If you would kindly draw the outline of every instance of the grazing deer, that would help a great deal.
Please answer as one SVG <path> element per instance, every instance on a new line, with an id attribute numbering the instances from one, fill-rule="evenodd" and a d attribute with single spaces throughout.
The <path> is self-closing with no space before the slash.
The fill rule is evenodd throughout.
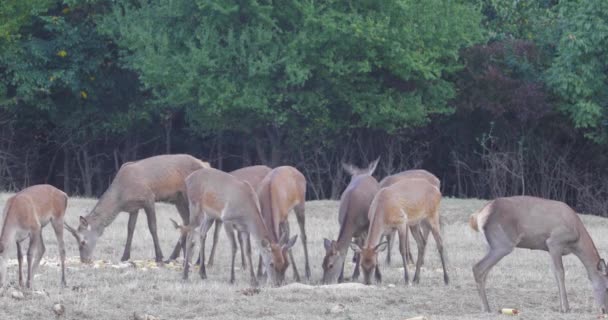
<path id="1" fill-rule="evenodd" d="M 548 251 L 553 263 L 553 272 L 558 284 L 560 299 L 560 310 L 566 313 L 569 309 L 565 287 L 565 280 L 562 256 L 572 253 L 578 257 L 585 267 L 592 285 L 596 302 L 601 308 L 602 313 L 608 312 L 608 278 L 605 261 L 600 256 L 591 238 L 579 217 L 574 210 L 562 202 L 527 196 L 517 196 L 495 199 L 484 206 L 479 212 L 472 215 L 469 220 L 469 224 L 475 231 L 479 231 L 484 235 L 490 249 L 484 258 L 474 265 L 473 272 L 482 303 L 483 310 L 490 312 L 485 290 L 486 279 L 489 272 L 501 259 L 512 252 L 514 248 L 523 248 Z"/>
<path id="2" fill-rule="evenodd" d="M 274 169 L 263 179 L 258 188 L 257 192 L 261 207 L 262 216 L 266 225 L 270 228 L 276 238 L 285 233 L 288 238 L 290 232 L 289 228 L 288 217 L 289 212 L 293 209 L 299 226 L 301 241 L 303 246 L 305 261 L 305 276 L 308 281 L 310 278 L 310 271 L 307 244 L 307 238 L 305 230 L 305 207 L 306 179 L 298 170 L 293 167 L 287 166 L 282 166 Z M 296 281 L 301 281 L 291 250 L 289 250 L 289 257 L 293 267 L 294 277 Z M 261 268 L 258 268 L 258 275 L 261 275 Z"/>
<path id="3" fill-rule="evenodd" d="M 433 174 L 428 171 L 421 169 L 414 169 L 412 170 L 408 170 L 388 176 L 381 180 L 380 184 L 380 188 L 387 187 L 403 179 L 418 178 L 428 180 L 426 181 L 435 186 L 441 191 L 441 184 L 439 179 Z M 393 241 L 395 232 L 393 232 L 387 236 L 387 245 L 386 263 L 390 265 L 391 261 L 391 254 Z M 413 263 L 413 259 L 410 248 L 409 241 L 409 230 L 406 230 L 406 238 L 405 242 L 407 263 Z M 427 226 L 427 224 L 421 224 L 424 239 L 427 241 L 430 230 Z"/>
<path id="4" fill-rule="evenodd" d="M 236 252 L 236 241 L 234 235 L 234 229 L 247 234 L 247 244 L 252 236 L 255 242 L 259 246 L 265 268 L 269 271 L 271 281 L 276 285 L 280 285 L 284 278 L 285 271 L 288 266 L 287 253 L 296 241 L 297 235 L 288 240 L 285 236 L 278 240 L 270 228 L 266 226 L 262 217 L 258 197 L 256 193 L 248 182 L 241 180 L 230 174 L 214 169 L 201 169 L 194 172 L 186 178 L 186 188 L 189 200 L 190 214 L 190 222 L 186 229 L 187 238 L 185 249 L 185 257 L 183 278 L 188 279 L 189 265 L 192 255 L 192 242 L 194 233 L 198 232 L 201 240 L 208 231 L 214 219 L 221 219 L 231 242 L 232 254 L 231 283 L 235 278 L 234 271 Z M 251 261 L 251 247 L 247 245 L 247 255 L 252 285 L 256 286 L 257 282 Z M 203 262 L 198 273 L 202 279 L 206 279 L 206 270 Z"/>
<path id="5" fill-rule="evenodd" d="M 421 264 L 426 245 L 420 229 L 416 227 L 419 223 L 424 222 L 428 223 L 436 242 L 442 264 L 445 284 L 449 282 L 445 264 L 443 243 L 440 231 L 438 208 L 441 198 L 441 193 L 435 186 L 423 179 L 405 179 L 387 187 L 379 190 L 372 202 L 368 216 L 370 220 L 367 237 L 364 248 L 355 243 L 351 244 L 351 248 L 361 254 L 361 267 L 363 271 L 365 284 L 371 284 L 371 272 L 374 268 L 376 281 L 381 282 L 381 275 L 377 266 L 377 254 L 386 248 L 386 242 L 380 243 L 382 236 L 396 230 L 399 235 L 400 251 L 404 268 L 404 275 L 405 283 L 409 283 L 405 250 L 405 231 L 409 226 L 417 243 L 418 249 L 418 257 L 413 282 L 418 284 Z"/>
<path id="6" fill-rule="evenodd" d="M 34 275 L 45 251 L 45 247 L 42 236 L 42 229 L 50 222 L 56 235 L 59 250 L 61 269 L 61 285 L 66 286 L 65 273 L 65 247 L 63 239 L 63 231 L 64 217 L 67 206 L 68 197 L 64 192 L 50 185 L 35 185 L 22 190 L 8 199 L 4 209 L 4 220 L 0 236 L 0 287 L 6 286 L 6 269 L 8 246 L 15 241 L 17 246 L 19 285 L 23 287 L 23 278 L 22 274 L 23 258 L 21 242 L 29 236 L 30 240 L 27 256 L 27 277 L 26 288 L 31 288 Z"/>
<path id="7" fill-rule="evenodd" d="M 256 190 L 263 179 L 272 169 L 264 165 L 257 165 L 253 166 L 250 166 L 235 170 L 229 173 L 239 179 L 247 182 Z M 215 219 L 215 227 L 212 246 L 207 265 L 209 267 L 213 266 L 214 257 L 220 229 L 222 225 L 221 219 Z M 243 240 L 242 235 L 239 231 L 238 236 L 239 245 L 241 248 L 241 255 L 242 267 L 246 268 L 247 266 L 245 258 L 245 251 L 243 245 Z M 203 242 L 203 248 L 206 243 Z M 201 258 L 199 256 L 199 264 Z"/>
<path id="8" fill-rule="evenodd" d="M 343 164 L 343 168 L 351 174 L 351 179 L 349 184 L 342 194 L 340 199 L 339 216 L 340 230 L 337 240 L 324 239 L 324 245 L 326 252 L 322 265 L 323 271 L 323 284 L 330 284 L 343 281 L 344 263 L 351 239 L 355 238 L 357 242 L 362 242 L 369 225 L 368 214 L 370 205 L 375 195 L 379 189 L 377 180 L 372 175 L 375 170 L 379 160 L 379 158 L 373 162 L 365 169 L 360 169 L 353 166 Z M 356 259 L 356 264 L 352 279 L 357 280 L 359 273 L 359 259 Z"/>
<path id="9" fill-rule="evenodd" d="M 109 188 L 104 193 L 89 215 L 85 217 L 81 216 L 79 225 L 76 230 L 66 224 L 66 227 L 76 239 L 79 245 L 80 257 L 83 263 L 90 263 L 98 238 L 102 235 L 105 228 L 112 223 L 120 212 L 128 212 L 129 216 L 126 245 L 121 260 L 125 261 L 129 259 L 132 239 L 137 219 L 138 211 L 143 208 L 146 214 L 148 225 L 154 244 L 156 261 L 161 262 L 163 257 L 157 234 L 155 202 L 160 201 L 166 201 L 174 203 L 185 224 L 189 219 L 188 205 L 184 180 L 191 173 L 198 169 L 210 167 L 208 163 L 184 154 L 161 155 L 123 164 L 117 173 Z M 179 254 L 183 237 L 176 245 L 169 259 L 175 259 Z"/>

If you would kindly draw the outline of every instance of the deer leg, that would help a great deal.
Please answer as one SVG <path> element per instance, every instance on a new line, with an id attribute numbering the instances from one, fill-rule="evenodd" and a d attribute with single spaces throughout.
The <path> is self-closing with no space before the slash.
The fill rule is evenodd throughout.
<path id="1" fill-rule="evenodd" d="M 219 237 L 220 232 L 219 232 L 221 228 L 223 223 L 220 219 L 216 219 L 215 223 L 215 227 L 212 246 L 209 258 L 207 264 L 208 267 L 212 267 L 214 263 L 214 258 Z"/>
<path id="2" fill-rule="evenodd" d="M 440 232 L 440 227 L 438 217 L 439 216 L 435 214 L 434 219 L 428 221 L 430 225 L 433 236 L 435 240 L 436 246 L 441 260 L 444 278 L 444 283 L 447 285 L 449 282 L 449 278 L 447 273 L 445 257 L 445 252 L 442 239 Z M 420 228 L 417 229 L 420 231 Z M 422 260 L 420 264 L 421 266 Z M 417 265 L 418 267 L 418 262 Z"/>
<path id="3" fill-rule="evenodd" d="M 419 227 L 415 226 L 408 226 L 416 242 L 418 251 L 416 264 L 416 268 L 413 280 L 413 283 L 419 283 L 420 275 L 421 268 L 426 247 L 426 242 L 422 235 Z"/>
<path id="4" fill-rule="evenodd" d="M 30 290 L 32 286 L 32 282 L 34 274 L 34 266 L 35 256 L 40 249 L 41 231 L 30 232 L 30 242 L 27 254 L 28 269 L 27 272 L 26 288 Z"/>
<path id="5" fill-rule="evenodd" d="M 305 275 L 307 280 L 310 280 L 311 273 L 309 263 L 309 258 L 307 246 L 307 237 L 305 229 L 305 206 L 303 201 L 302 203 L 297 205 L 294 209 L 300 230 L 300 236 L 302 244 L 304 249 L 305 263 Z"/>
<path id="6" fill-rule="evenodd" d="M 189 275 L 189 271 L 191 259 L 192 258 L 193 248 L 194 230 L 192 229 L 186 233 L 185 242 L 184 261 L 183 276 L 183 280 L 187 280 Z M 203 218 L 201 215 L 197 215 L 188 220 L 191 222 L 188 226 L 199 226 Z"/>
<path id="7" fill-rule="evenodd" d="M 243 239 L 244 237 L 248 239 L 248 237 L 241 232 L 240 231 L 236 231 L 239 244 L 241 251 L 241 257 L 242 269 L 244 270 L 247 268 L 246 253 L 245 254 L 246 249 L 244 245 L 251 245 L 249 244 L 251 243 L 246 243 L 244 244 L 244 241 L 248 241 L 250 240 L 245 240 Z"/>
<path id="8" fill-rule="evenodd" d="M 162 257 L 163 257 L 158 238 L 157 231 L 156 213 L 155 211 L 154 202 L 151 202 L 144 208 L 146 213 L 149 230 L 151 234 L 153 240 L 155 251 L 155 262 L 163 262 Z"/>
<path id="9" fill-rule="evenodd" d="M 121 261 L 126 261 L 130 259 L 130 252 L 132 244 L 132 240 L 137 220 L 138 212 L 139 211 L 129 212 L 129 218 L 127 228 L 127 239 L 126 244 L 124 250 L 123 256 L 121 257 Z"/>
<path id="10" fill-rule="evenodd" d="M 549 251 L 549 253 L 552 259 L 552 269 L 555 277 L 558 284 L 558 288 L 560 297 L 560 311 L 564 313 L 569 311 L 569 305 L 566 293 L 565 284 L 565 279 L 563 263 L 562 259 L 563 245 L 559 243 L 555 243 L 552 241 L 553 237 L 551 237 L 547 240 L 547 244 Z"/>
<path id="11" fill-rule="evenodd" d="M 361 256 L 358 252 L 354 254 L 355 263 L 355 267 L 353 271 L 352 277 L 352 281 L 357 281 L 359 277 L 360 273 L 360 262 Z M 359 237 L 355 240 L 356 242 L 360 247 L 363 246 L 364 240 L 365 239 L 363 236 Z"/>
<path id="12" fill-rule="evenodd" d="M 406 228 L 405 235 L 405 246 L 406 258 L 406 262 L 409 264 L 414 264 L 414 261 L 410 246 L 409 241 L 409 228 Z"/>
<path id="13" fill-rule="evenodd" d="M 394 237 L 394 232 L 391 232 L 385 236 L 387 243 L 387 250 L 385 262 L 388 265 L 386 266 L 390 266 L 391 262 L 391 257 L 392 245 Z"/>
<path id="14" fill-rule="evenodd" d="M 65 245 L 63 236 L 64 224 L 63 219 L 52 219 L 52 226 L 54 230 L 57 240 L 59 253 L 60 257 L 61 271 L 61 284 L 64 288 L 66 286 L 65 269 L 65 255 L 66 257 Z"/>
<path id="15" fill-rule="evenodd" d="M 234 285 L 235 279 L 235 264 L 237 247 L 237 243 L 235 238 L 234 231 L 233 227 L 229 224 L 228 223 L 223 225 L 230 242 L 232 255 L 231 256 L 231 262 L 230 283 Z M 216 231 L 218 225 L 216 223 Z"/>
<path id="16" fill-rule="evenodd" d="M 205 259 L 204 246 L 204 241 L 209 230 L 214 221 L 216 221 L 216 228 L 218 227 L 217 223 L 218 219 L 211 218 L 207 215 L 205 215 L 202 224 L 200 228 L 200 254 L 201 262 L 199 270 L 199 274 L 202 280 L 207 278 L 206 272 L 206 268 L 204 263 Z"/>
<path id="17" fill-rule="evenodd" d="M 301 281 L 299 273 L 292 253 L 292 249 L 291 247 L 288 251 L 289 258 L 293 269 L 293 275 L 296 282 L 300 282 Z M 286 237 L 288 240 L 290 233 L 290 229 L 289 224 L 286 220 L 285 222 L 281 223 L 279 227 L 281 231 L 281 233 L 286 233 Z"/>
<path id="18" fill-rule="evenodd" d="M 407 251 L 408 251 L 406 246 L 408 234 L 407 229 L 408 231 L 408 226 L 404 224 L 398 229 L 399 243 L 399 249 L 402 259 L 403 266 L 404 270 L 404 277 L 405 285 L 409 285 L 409 278 L 407 266 Z"/>
<path id="19" fill-rule="evenodd" d="M 379 267 L 379 265 L 376 265 L 374 272 L 374 276 L 377 283 L 381 283 L 382 281 L 382 276 Z"/>
<path id="20" fill-rule="evenodd" d="M 244 238 L 246 245 L 246 255 L 248 260 L 250 275 L 250 283 L 252 287 L 256 287 L 259 285 L 254 271 L 254 266 L 252 262 L 252 254 L 250 236 L 249 234 L 243 232 L 239 232 L 239 235 L 242 235 L 245 239 Z M 243 248 L 241 245 L 241 250 L 243 250 Z"/>
<path id="21" fill-rule="evenodd" d="M 189 212 L 188 203 L 184 196 L 180 194 L 175 204 L 179 214 L 182 219 L 182 222 L 184 226 L 189 224 Z M 185 251 L 185 247 L 186 235 L 182 234 L 178 240 L 172 252 L 169 257 L 165 262 L 169 262 L 176 259 L 180 254 L 180 250 Z M 185 252 L 184 257 L 185 259 Z"/>
<path id="22" fill-rule="evenodd" d="M 420 228 L 422 233 L 423 239 L 425 240 L 425 244 L 428 244 L 428 238 L 431 231 L 431 227 L 429 222 L 425 219 L 426 220 L 422 220 L 419 225 L 418 228 Z M 423 260 L 421 261 L 421 265 L 424 265 L 424 257 L 423 255 Z M 413 259 L 411 259 L 411 260 L 413 264 Z M 409 246 L 408 249 L 409 251 Z"/>
<path id="23" fill-rule="evenodd" d="M 23 270 L 22 272 L 23 266 L 23 254 L 20 242 L 18 241 L 16 241 L 17 250 L 18 266 L 18 272 L 19 286 L 22 287 L 24 286 L 23 279 Z"/>
<path id="24" fill-rule="evenodd" d="M 42 230 L 41 230 L 37 233 L 39 233 L 39 243 L 38 241 L 39 248 L 37 248 L 35 257 L 34 258 L 33 270 L 32 272 L 34 276 L 38 270 L 42 256 L 43 256 L 46 250 L 42 236 Z"/>
<path id="25" fill-rule="evenodd" d="M 505 256 L 509 254 L 513 250 L 513 246 L 503 246 L 501 247 L 493 248 L 491 247 L 488 253 L 478 263 L 473 266 L 473 272 L 474 276 L 477 286 L 480 297 L 482 301 L 482 307 L 485 312 L 490 312 L 489 304 L 487 298 L 485 289 L 486 281 L 487 276 L 491 268 L 495 265 Z"/>

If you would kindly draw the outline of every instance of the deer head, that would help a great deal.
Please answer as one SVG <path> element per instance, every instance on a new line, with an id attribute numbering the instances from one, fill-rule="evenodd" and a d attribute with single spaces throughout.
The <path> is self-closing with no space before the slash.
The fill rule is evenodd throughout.
<path id="1" fill-rule="evenodd" d="M 81 262 L 84 263 L 92 263 L 92 253 L 96 245 L 97 240 L 100 234 L 100 232 L 94 229 L 89 223 L 85 217 L 80 216 L 80 222 L 78 228 L 76 229 L 73 228 L 66 223 L 64 223 L 65 228 L 74 236 L 78 244 L 80 254 Z"/>
<path id="2" fill-rule="evenodd" d="M 357 243 L 351 243 L 351 249 L 356 252 L 360 254 L 360 258 L 361 260 L 360 265 L 363 273 L 364 279 L 364 284 L 369 285 L 371 284 L 371 275 L 372 271 L 376 268 L 377 264 L 377 259 L 378 253 L 384 251 L 387 247 L 388 242 L 383 242 L 372 248 L 370 247 L 361 248 Z M 377 282 L 381 282 L 380 274 L 375 272 Z"/>
<path id="3" fill-rule="evenodd" d="M 285 278 L 285 272 L 289 265 L 289 262 L 287 257 L 288 251 L 295 243 L 297 238 L 297 234 L 288 240 L 286 235 L 288 234 L 284 233 L 278 243 L 273 243 L 266 239 L 263 239 L 261 243 L 262 249 L 261 251 L 265 267 L 268 273 L 269 279 L 274 286 L 280 286 L 283 282 Z"/>
<path id="4" fill-rule="evenodd" d="M 337 247 L 337 242 L 334 240 L 324 239 L 324 247 L 326 251 L 326 254 L 323 260 L 322 266 L 323 270 L 323 278 L 322 280 L 323 284 L 330 284 L 337 283 L 339 277 L 344 263 L 345 257 L 341 255 Z"/>
<path id="5" fill-rule="evenodd" d="M 596 302 L 600 308 L 600 309 L 603 314 L 608 312 L 608 269 L 604 260 L 605 259 L 600 259 L 597 265 L 597 276 L 595 279 L 591 279 L 593 288 L 594 295 Z"/>

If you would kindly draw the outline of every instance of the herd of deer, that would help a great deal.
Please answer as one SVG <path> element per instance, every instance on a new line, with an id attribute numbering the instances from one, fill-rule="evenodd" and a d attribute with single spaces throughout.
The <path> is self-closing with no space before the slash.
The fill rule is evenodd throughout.
<path id="1" fill-rule="evenodd" d="M 61 265 L 61 284 L 65 285 L 65 251 L 63 239 L 64 226 L 77 240 L 82 263 L 90 263 L 98 239 L 121 211 L 129 213 L 127 240 L 121 261 L 130 259 L 130 249 L 139 209 L 144 209 L 155 248 L 156 261 L 161 263 L 163 258 L 157 234 L 155 202 L 164 201 L 174 203 L 183 221 L 183 225 L 171 220 L 181 234 L 169 259 L 176 259 L 183 249 L 184 258 L 183 279 L 188 278 L 195 236 L 200 240 L 200 277 L 206 279 L 204 246 L 207 233 L 214 222 L 216 226 L 208 265 L 212 265 L 220 227 L 224 226 L 232 247 L 231 282 L 235 280 L 234 272 L 238 238 L 243 266 L 248 266 L 252 285 L 258 285 L 258 278 L 265 276 L 274 285 L 281 285 L 290 262 L 297 282 L 300 277 L 290 250 L 298 236 L 290 237 L 288 214 L 293 208 L 299 226 L 305 261 L 304 272 L 306 279 L 311 279 L 305 225 L 306 178 L 294 167 L 284 166 L 273 169 L 265 166 L 247 167 L 228 173 L 211 168 L 209 164 L 188 155 L 162 155 L 123 164 L 108 189 L 87 217 L 81 216 L 78 228 L 71 228 L 64 220 L 68 198 L 65 193 L 49 185 L 38 185 L 27 188 L 9 198 L 5 205 L 0 240 L 0 286 L 6 285 L 7 246 L 14 241 L 17 246 L 19 285 L 23 287 L 21 242 L 29 237 L 26 287 L 31 289 L 33 276 L 45 250 L 41 229 L 50 222 L 57 236 Z M 432 232 L 441 260 L 445 285 L 450 282 L 446 269 L 438 212 L 441 196 L 439 179 L 426 170 L 410 170 L 389 176 L 378 182 L 372 175 L 377 165 L 378 159 L 364 169 L 344 164 L 352 179 L 340 198 L 339 218 L 340 228 L 337 240 L 324 239 L 326 254 L 323 260 L 323 284 L 342 282 L 346 255 L 349 247 L 354 251 L 356 264 L 352 279 L 357 280 L 360 266 L 363 270 L 363 282 L 370 285 L 372 271 L 377 282 L 382 281 L 378 263 L 378 253 L 389 247 L 395 232 L 399 235 L 399 249 L 403 262 L 405 284 L 409 282 L 407 264 L 410 259 L 408 237 L 410 231 L 417 244 L 418 252 L 413 283 L 419 282 L 427 238 Z M 484 311 L 490 311 L 485 291 L 486 277 L 492 267 L 516 247 L 548 251 L 553 261 L 553 271 L 558 284 L 562 313 L 569 310 L 564 283 L 563 255 L 573 253 L 583 262 L 591 281 L 596 302 L 604 314 L 608 309 L 608 277 L 606 265 L 577 214 L 564 203 L 540 198 L 518 196 L 494 199 L 469 218 L 470 226 L 484 235 L 489 248 L 485 257 L 472 267 Z M 257 274 L 253 271 L 251 242 L 257 245 L 260 258 Z M 381 242 L 384 235 L 389 240 Z"/>

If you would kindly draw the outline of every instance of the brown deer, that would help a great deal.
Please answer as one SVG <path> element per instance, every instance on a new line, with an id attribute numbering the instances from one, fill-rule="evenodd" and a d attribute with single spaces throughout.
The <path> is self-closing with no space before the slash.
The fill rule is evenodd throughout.
<path id="1" fill-rule="evenodd" d="M 578 257 L 585 267 L 592 284 L 595 300 L 600 307 L 603 314 L 608 310 L 608 278 L 605 261 L 601 258 L 591 238 L 579 217 L 574 210 L 562 202 L 527 196 L 517 196 L 495 199 L 484 206 L 479 212 L 472 215 L 469 220 L 470 225 L 475 231 L 479 231 L 484 235 L 489 247 L 488 253 L 472 269 L 482 303 L 483 310 L 490 312 L 489 306 L 485 291 L 486 278 L 491 268 L 495 265 L 504 257 L 512 252 L 514 248 L 522 248 L 548 251 L 553 263 L 553 272 L 558 284 L 560 299 L 560 308 L 561 312 L 567 312 L 569 308 L 565 287 L 565 280 L 562 256 L 572 253 Z"/>
<path id="2" fill-rule="evenodd" d="M 184 180 L 191 173 L 198 169 L 210 167 L 208 163 L 184 154 L 177 154 L 173 155 L 161 155 L 123 164 L 117 173 L 109 188 L 105 192 L 95 206 L 90 214 L 85 217 L 81 216 L 79 227 L 75 230 L 66 224 L 66 227 L 78 241 L 81 261 L 85 263 L 90 262 L 98 239 L 102 235 L 105 228 L 112 223 L 120 212 L 128 212 L 129 216 L 126 245 L 121 260 L 125 261 L 129 259 L 132 240 L 139 210 L 143 208 L 146 214 L 148 225 L 154 244 L 156 261 L 161 263 L 163 256 L 159 244 L 156 219 L 155 202 L 160 201 L 166 201 L 174 203 L 180 215 L 186 224 L 189 218 L 188 205 Z M 169 259 L 175 259 L 179 254 L 183 237 L 176 245 Z"/>
<path id="3" fill-rule="evenodd" d="M 369 225 L 368 214 L 370 205 L 375 195 L 379 189 L 377 180 L 372 175 L 375 170 L 379 160 L 378 159 L 373 162 L 365 169 L 360 169 L 350 165 L 343 164 L 343 168 L 351 174 L 351 179 L 349 184 L 340 197 L 339 218 L 340 228 L 337 240 L 324 239 L 324 245 L 326 252 L 322 265 L 323 271 L 323 276 L 322 281 L 325 285 L 343 281 L 344 264 L 346 255 L 351 241 L 354 237 L 358 243 L 362 243 Z M 356 265 L 352 277 L 353 281 L 357 279 L 359 274 L 359 259 L 356 259 Z"/>
<path id="4" fill-rule="evenodd" d="M 416 262 L 416 269 L 413 282 L 418 284 L 422 259 L 426 244 L 420 229 L 415 227 L 423 221 L 428 222 L 436 242 L 443 269 L 445 285 L 449 282 L 444 256 L 443 241 L 440 233 L 439 216 L 438 210 L 441 197 L 440 191 L 424 179 L 405 179 L 388 187 L 380 189 L 372 202 L 368 216 L 370 223 L 364 249 L 354 242 L 350 247 L 361 254 L 361 267 L 363 271 L 365 284 L 371 284 L 371 271 L 375 269 L 375 279 L 381 283 L 381 275 L 377 266 L 377 254 L 387 248 L 385 243 L 380 243 L 382 236 L 396 230 L 399 235 L 400 251 L 404 268 L 404 276 L 405 284 L 409 283 L 409 279 L 405 251 L 405 232 L 409 225 L 418 247 L 418 258 Z"/>
<path id="5" fill-rule="evenodd" d="M 236 241 L 234 235 L 234 229 L 247 234 L 247 243 L 252 236 L 255 242 L 259 246 L 265 268 L 270 271 L 270 280 L 276 285 L 280 285 L 284 278 L 285 271 L 288 267 L 287 252 L 296 241 L 297 235 L 288 240 L 286 236 L 277 239 L 270 228 L 266 226 L 262 217 L 258 197 L 256 193 L 248 182 L 241 180 L 230 174 L 214 169 L 199 169 L 186 178 L 186 188 L 189 200 L 190 214 L 190 223 L 186 229 L 187 238 L 185 249 L 185 257 L 183 278 L 188 279 L 189 265 L 192 255 L 192 241 L 195 233 L 199 233 L 201 240 L 205 235 L 214 219 L 221 219 L 231 242 L 232 252 L 232 264 L 230 281 L 234 282 L 234 268 L 236 253 Z M 247 255 L 252 285 L 258 285 L 251 261 L 251 247 L 247 245 Z M 202 279 L 206 279 L 206 270 L 203 262 L 198 273 Z"/>
<path id="6" fill-rule="evenodd" d="M 23 278 L 22 274 L 23 258 L 21 242 L 28 237 L 30 238 L 29 247 L 27 253 L 27 277 L 26 288 L 31 288 L 34 275 L 45 251 L 45 247 L 42 235 L 42 229 L 50 222 L 56 235 L 59 250 L 61 269 L 61 285 L 66 286 L 65 271 L 65 247 L 63 237 L 63 227 L 68 198 L 64 192 L 50 185 L 35 185 L 22 190 L 8 199 L 4 209 L 4 220 L 0 236 L 0 287 L 6 286 L 6 267 L 8 247 L 11 243 L 16 242 L 18 263 L 19 285 L 23 287 Z"/>
<path id="7" fill-rule="evenodd" d="M 289 237 L 290 229 L 289 231 L 288 215 L 292 208 L 295 213 L 300 231 L 300 236 L 303 247 L 305 260 L 305 276 L 308 281 L 310 278 L 310 271 L 307 244 L 307 238 L 305 230 L 305 209 L 306 179 L 296 168 L 288 166 L 282 166 L 274 169 L 263 179 L 258 188 L 257 192 L 261 207 L 262 216 L 266 225 L 270 228 L 275 238 L 284 233 Z M 301 281 L 291 250 L 289 250 L 289 257 L 293 267 L 294 277 L 296 281 Z M 258 275 L 261 275 L 261 268 L 258 268 Z"/>
<path id="8" fill-rule="evenodd" d="M 403 179 L 418 178 L 427 180 L 431 184 L 435 186 L 441 191 L 441 182 L 436 176 L 427 170 L 419 169 L 414 169 L 412 170 L 408 170 L 388 176 L 381 180 L 380 184 L 380 188 L 387 187 Z M 393 239 L 394 239 L 395 232 L 393 232 L 387 236 L 387 245 L 386 263 L 390 265 L 391 261 L 391 255 Z M 409 241 L 409 230 L 406 230 L 406 240 L 405 244 L 406 248 L 406 257 L 408 263 L 413 263 L 413 259 L 410 248 Z M 427 241 L 430 229 L 426 223 L 421 224 L 424 239 Z"/>
<path id="9" fill-rule="evenodd" d="M 263 179 L 272 169 L 264 165 L 257 165 L 253 166 L 250 166 L 235 170 L 229 173 L 239 179 L 247 182 L 256 190 Z M 220 229 L 222 225 L 221 219 L 215 219 L 215 228 L 213 236 L 213 241 L 211 250 L 207 264 L 208 268 L 212 266 L 214 261 L 214 257 Z M 242 267 L 246 268 L 247 266 L 245 258 L 245 251 L 243 245 L 243 240 L 242 235 L 239 231 L 238 236 L 238 241 L 241 248 L 241 255 Z M 200 263 L 200 256 L 197 264 Z M 203 241 L 203 247 L 205 244 Z"/>

